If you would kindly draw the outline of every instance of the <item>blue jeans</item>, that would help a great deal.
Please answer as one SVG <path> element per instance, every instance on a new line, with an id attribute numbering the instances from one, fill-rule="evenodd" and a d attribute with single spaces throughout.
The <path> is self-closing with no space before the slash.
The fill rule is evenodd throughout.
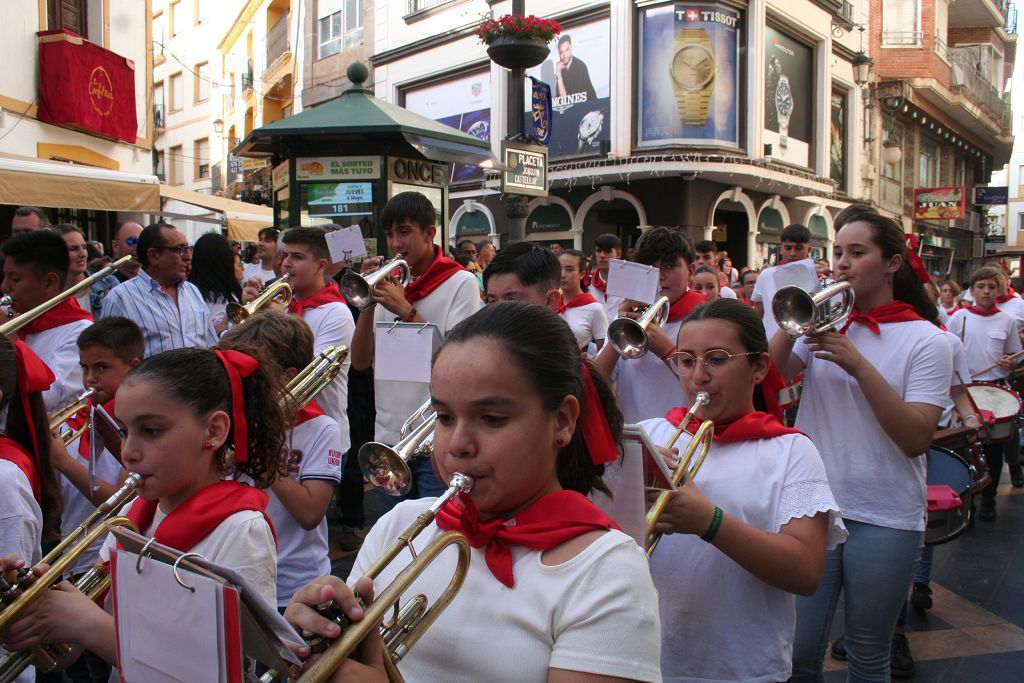
<path id="1" fill-rule="evenodd" d="M 378 492 L 381 500 L 382 512 L 387 512 L 394 508 L 400 501 L 424 498 L 437 497 L 449 488 L 441 482 L 434 472 L 431 457 L 420 457 L 412 458 L 409 464 L 413 481 L 411 491 L 404 496 L 392 496 L 382 492 Z"/>
<path id="2" fill-rule="evenodd" d="M 823 681 L 823 661 L 840 590 L 845 596 L 845 639 L 848 661 L 848 682 L 890 682 L 890 649 L 893 630 L 909 589 L 919 548 L 923 541 L 923 532 L 898 530 L 844 519 L 849 535 L 845 543 L 827 553 L 823 576 L 817 592 L 813 596 L 796 598 L 797 617 L 791 683 Z"/>

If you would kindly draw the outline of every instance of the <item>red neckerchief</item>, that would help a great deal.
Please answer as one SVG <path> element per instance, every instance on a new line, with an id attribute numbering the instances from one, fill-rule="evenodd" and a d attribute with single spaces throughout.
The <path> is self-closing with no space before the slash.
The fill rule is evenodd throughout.
<path id="1" fill-rule="evenodd" d="M 203 488 L 168 514 L 153 532 L 152 537 L 156 542 L 183 552 L 188 552 L 211 533 L 228 517 L 238 512 L 251 510 L 262 512 L 276 540 L 273 524 L 265 512 L 269 499 L 267 494 L 263 491 L 236 481 L 224 480 Z M 137 498 L 126 513 L 142 532 L 151 524 L 159 501 Z"/>
<path id="2" fill-rule="evenodd" d="M 422 275 L 414 282 L 407 285 L 404 291 L 405 298 L 411 305 L 426 297 L 440 286 L 456 273 L 465 269 L 455 261 L 443 256 L 439 246 L 434 245 L 434 260 Z"/>
<path id="3" fill-rule="evenodd" d="M 48 311 L 22 327 L 18 331 L 19 339 L 24 339 L 27 335 L 41 332 L 81 320 L 87 320 L 94 323 L 92 315 L 80 306 L 75 297 L 65 299 Z"/>
<path id="4" fill-rule="evenodd" d="M 857 322 L 865 325 L 876 335 L 880 334 L 879 324 L 886 323 L 906 322 L 924 320 L 911 305 L 900 301 L 894 301 L 888 304 L 875 307 L 863 314 L 854 309 L 844 325 L 840 330 L 840 334 L 844 334 L 853 323 Z"/>
<path id="5" fill-rule="evenodd" d="M 572 308 L 579 307 L 594 303 L 597 303 L 593 296 L 587 292 L 583 292 L 567 302 L 560 298 L 555 311 L 560 315 L 565 313 L 567 309 Z"/>
<path id="6" fill-rule="evenodd" d="M 975 304 L 968 306 L 962 307 L 962 309 L 974 314 L 984 317 L 988 317 L 996 314 L 1000 312 L 998 306 L 994 305 L 987 311 L 981 309 Z"/>
<path id="7" fill-rule="evenodd" d="M 444 530 L 458 530 L 464 533 L 473 548 L 484 548 L 487 566 L 499 581 L 510 588 L 514 587 L 513 563 L 510 545 L 519 545 L 538 550 L 548 550 L 589 531 L 604 529 L 619 529 L 618 525 L 586 497 L 576 491 L 560 490 L 548 494 L 537 500 L 510 520 L 496 519 L 480 522 L 475 504 L 467 494 L 459 494 L 459 503 L 454 499 L 448 501 L 436 515 L 437 526 Z"/>
<path id="8" fill-rule="evenodd" d="M 590 284 L 603 293 L 605 301 L 607 301 L 607 282 L 601 274 L 599 269 L 596 269 L 592 272 Z"/>
<path id="9" fill-rule="evenodd" d="M 86 460 L 90 460 L 90 437 L 91 425 L 88 424 L 91 410 L 91 406 L 96 404 L 90 399 L 89 404 L 73 416 L 66 421 L 68 426 L 74 430 L 80 429 L 85 424 L 85 428 L 79 438 L 78 449 L 79 454 Z M 115 400 L 113 398 L 102 406 L 111 417 L 115 417 Z"/>
<path id="10" fill-rule="evenodd" d="M 0 458 L 14 463 L 26 476 L 30 484 L 36 502 L 41 504 L 41 481 L 32 455 L 18 442 L 5 436 L 0 436 Z"/>
<path id="11" fill-rule="evenodd" d="M 336 283 L 332 281 L 322 289 L 316 293 L 308 297 L 301 299 L 293 298 L 288 307 L 288 312 L 300 316 L 302 316 L 304 310 L 318 307 L 326 304 L 335 302 L 346 303 L 344 297 L 342 296 Z"/>
<path id="12" fill-rule="evenodd" d="M 784 421 L 781 407 L 778 401 L 779 392 L 787 386 L 787 384 L 776 364 L 769 355 L 769 368 L 766 375 L 759 385 L 767 412 L 780 422 Z"/>
<path id="13" fill-rule="evenodd" d="M 764 412 L 754 411 L 726 424 L 716 423 L 714 427 L 713 442 L 732 442 L 765 439 L 791 434 L 801 434 L 802 432 L 785 426 L 774 416 Z M 665 419 L 677 427 L 688 411 L 684 408 L 676 407 L 669 411 Z M 692 435 L 700 427 L 700 420 L 693 419 L 685 430 Z"/>
<path id="14" fill-rule="evenodd" d="M 695 308 L 706 301 L 706 294 L 693 290 L 689 290 L 675 302 L 671 304 L 667 322 L 674 322 L 680 320 L 690 313 Z"/>
<path id="15" fill-rule="evenodd" d="M 325 413 L 315 400 L 311 400 L 297 412 L 293 422 L 292 426 L 296 427 L 310 420 L 325 414 Z"/>
<path id="16" fill-rule="evenodd" d="M 1008 287 L 1006 294 L 1002 296 L 996 298 L 995 301 L 998 304 L 1006 303 L 1015 297 L 1015 291 L 1012 287 Z"/>

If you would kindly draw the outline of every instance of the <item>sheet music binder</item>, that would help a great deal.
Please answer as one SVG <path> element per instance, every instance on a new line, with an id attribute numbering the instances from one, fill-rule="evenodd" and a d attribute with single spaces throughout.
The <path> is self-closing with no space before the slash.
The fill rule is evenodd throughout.
<path id="1" fill-rule="evenodd" d="M 294 665 L 301 665 L 301 660 L 287 647 L 286 642 L 304 646 L 304 641 L 277 611 L 276 607 L 267 603 L 248 583 L 244 578 L 232 570 L 217 565 L 194 554 L 184 553 L 160 544 L 129 529 L 114 527 L 111 531 L 125 550 L 140 556 L 139 562 L 156 561 L 172 566 L 176 564 L 183 569 L 208 578 L 223 585 L 234 587 L 239 595 L 240 629 L 243 655 L 277 671 L 287 671 Z"/>

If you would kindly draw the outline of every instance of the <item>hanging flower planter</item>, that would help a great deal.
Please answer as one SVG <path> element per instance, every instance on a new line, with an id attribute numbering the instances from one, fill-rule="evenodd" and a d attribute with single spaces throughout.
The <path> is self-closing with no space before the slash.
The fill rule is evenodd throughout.
<path id="1" fill-rule="evenodd" d="M 550 54 L 548 43 L 561 32 L 561 26 L 557 21 L 544 19 L 534 16 L 506 15 L 497 20 L 489 19 L 482 23 L 476 33 L 482 42 L 488 45 L 487 53 L 494 62 L 506 68 L 531 68 L 543 62 Z"/>

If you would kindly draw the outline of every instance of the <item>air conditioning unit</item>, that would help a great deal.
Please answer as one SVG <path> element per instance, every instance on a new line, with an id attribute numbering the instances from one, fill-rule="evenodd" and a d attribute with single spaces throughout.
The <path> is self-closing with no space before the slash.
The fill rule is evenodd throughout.
<path id="1" fill-rule="evenodd" d="M 985 248 L 985 242 L 984 238 L 976 237 L 972 239 L 972 258 L 979 259 L 986 257 Z"/>

